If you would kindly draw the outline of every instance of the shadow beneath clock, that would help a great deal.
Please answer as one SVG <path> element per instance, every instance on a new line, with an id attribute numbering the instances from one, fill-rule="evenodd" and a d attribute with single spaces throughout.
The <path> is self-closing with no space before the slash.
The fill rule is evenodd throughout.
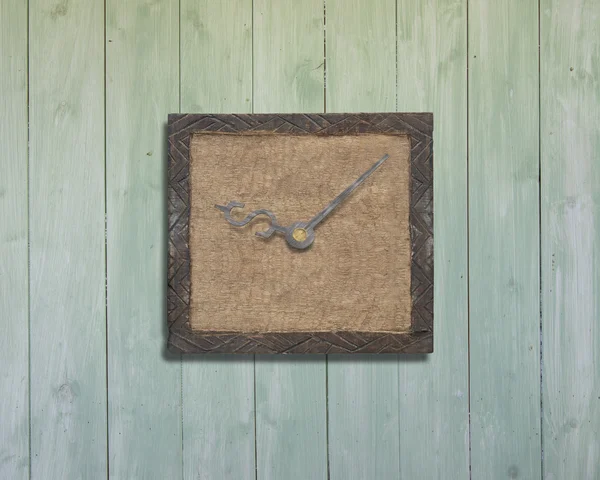
<path id="1" fill-rule="evenodd" d="M 212 364 L 219 364 L 223 365 L 230 364 L 235 364 L 242 365 L 254 363 L 254 355 L 250 354 L 182 354 L 178 356 L 178 360 L 183 364 L 201 363 Z M 167 355 L 171 356 L 172 354 L 167 351 Z"/>
<path id="2" fill-rule="evenodd" d="M 398 361 L 401 363 L 425 363 L 429 362 L 431 358 L 431 354 L 398 354 Z"/>
<path id="3" fill-rule="evenodd" d="M 211 364 L 245 364 L 248 362 L 255 363 L 257 367 L 264 365 L 270 365 L 274 363 L 289 365 L 297 364 L 298 365 L 315 365 L 324 364 L 326 355 L 310 354 L 311 355 L 295 354 L 287 354 L 285 355 L 279 354 L 188 354 L 180 355 L 171 353 L 165 348 L 163 351 L 165 360 L 171 361 L 175 358 L 183 363 L 195 363 L 199 362 Z"/>
<path id="4" fill-rule="evenodd" d="M 331 354 L 326 356 L 329 365 L 349 363 L 347 364 L 374 363 L 379 363 L 383 364 L 394 363 L 424 363 L 430 361 L 428 354 Z"/>
<path id="5" fill-rule="evenodd" d="M 165 347 L 163 350 L 163 358 L 167 361 L 174 361 L 186 363 L 204 362 L 209 363 L 242 363 L 255 361 L 257 365 L 277 363 L 286 364 L 321 364 L 326 361 L 330 364 L 335 363 L 393 363 L 398 362 L 407 364 L 414 363 L 426 363 L 430 361 L 430 355 L 424 354 L 331 354 L 327 355 L 319 354 L 287 354 L 285 355 L 277 354 L 186 354 L 182 355 L 169 352 Z"/>

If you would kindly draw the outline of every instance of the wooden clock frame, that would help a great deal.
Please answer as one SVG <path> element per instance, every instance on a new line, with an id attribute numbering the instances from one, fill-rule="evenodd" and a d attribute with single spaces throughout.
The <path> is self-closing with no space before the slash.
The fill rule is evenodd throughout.
<path id="1" fill-rule="evenodd" d="M 169 247 L 167 304 L 168 346 L 170 351 L 180 353 L 294 354 L 365 353 L 431 353 L 433 349 L 433 116 L 429 113 L 355 113 L 344 114 L 170 114 L 168 120 L 168 243 Z M 190 155 L 189 142 L 191 133 L 207 131 L 232 133 L 250 131 L 290 134 L 325 135 L 341 135 L 367 133 L 383 133 L 409 136 L 411 143 L 410 192 L 411 282 L 412 313 L 410 331 L 397 333 L 350 331 L 270 333 L 193 332 L 189 323 L 190 301 L 190 262 L 189 241 L 190 195 L 189 189 Z"/>

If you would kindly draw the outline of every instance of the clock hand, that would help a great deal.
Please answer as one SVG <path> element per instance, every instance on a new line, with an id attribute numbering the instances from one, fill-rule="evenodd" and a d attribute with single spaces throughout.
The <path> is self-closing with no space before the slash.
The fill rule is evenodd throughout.
<path id="1" fill-rule="evenodd" d="M 243 219 L 239 221 L 232 218 L 231 211 L 235 208 L 243 208 L 245 204 L 236 201 L 232 201 L 225 205 L 215 205 L 216 208 L 224 212 L 226 220 L 231 224 L 238 227 L 242 227 L 246 225 L 259 215 L 265 215 L 269 217 L 270 221 L 270 225 L 268 229 L 264 231 L 256 232 L 256 235 L 265 238 L 269 238 L 274 232 L 278 232 L 284 234 L 288 233 L 288 229 L 278 224 L 275 214 L 269 210 L 263 209 L 256 210 L 250 213 Z"/>
<path id="2" fill-rule="evenodd" d="M 274 213 L 269 210 L 263 209 L 256 210 L 250 213 L 243 219 L 238 221 L 232 218 L 231 211 L 235 208 L 244 208 L 244 203 L 232 201 L 225 205 L 215 205 L 215 207 L 224 213 L 226 221 L 235 226 L 242 227 L 246 225 L 259 215 L 265 215 L 269 217 L 270 221 L 270 225 L 267 230 L 256 232 L 256 235 L 265 238 L 269 238 L 276 232 L 284 235 L 287 242 L 291 247 L 298 249 L 306 249 L 314 242 L 314 231 L 306 228 L 306 222 L 294 222 L 288 227 L 281 226 L 277 221 Z"/>
<path id="3" fill-rule="evenodd" d="M 256 232 L 256 235 L 265 238 L 269 238 L 272 234 L 276 232 L 284 235 L 287 242 L 291 247 L 298 249 L 307 249 L 315 240 L 314 228 L 321 222 L 360 185 L 390 156 L 386 154 L 374 164 L 353 183 L 342 192 L 329 204 L 320 212 L 308 222 L 294 222 L 288 227 L 281 226 L 277 221 L 275 214 L 269 210 L 263 209 L 256 210 L 250 213 L 243 219 L 238 221 L 231 217 L 231 211 L 235 208 L 243 208 L 245 204 L 233 200 L 226 205 L 215 205 L 216 208 L 224 212 L 226 221 L 237 227 L 241 227 L 246 225 L 259 215 L 264 215 L 268 216 L 271 222 L 269 228 L 264 231 Z"/>
<path id="4" fill-rule="evenodd" d="M 353 183 L 349 186 L 321 211 L 314 216 L 306 225 L 306 230 L 312 230 L 320 223 L 338 206 L 359 186 L 380 166 L 390 157 L 386 154 L 376 162 Z"/>

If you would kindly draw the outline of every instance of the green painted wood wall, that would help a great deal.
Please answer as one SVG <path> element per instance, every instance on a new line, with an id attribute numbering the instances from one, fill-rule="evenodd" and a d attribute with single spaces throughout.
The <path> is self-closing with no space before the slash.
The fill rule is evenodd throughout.
<path id="1" fill-rule="evenodd" d="M 254 479 L 258 480 L 501 479 L 600 479 L 600 85 L 600 0 L 1 0 L 0 5 L 0 433 L 0 479 Z M 435 112 L 435 353 L 429 356 L 179 358 L 165 352 L 166 117 L 169 112 L 340 112 L 397 110 Z"/>

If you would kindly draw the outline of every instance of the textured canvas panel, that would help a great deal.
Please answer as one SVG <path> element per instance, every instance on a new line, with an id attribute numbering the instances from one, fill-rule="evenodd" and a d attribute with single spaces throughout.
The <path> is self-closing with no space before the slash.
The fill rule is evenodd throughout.
<path id="1" fill-rule="evenodd" d="M 169 116 L 169 145 L 168 194 L 169 222 L 168 314 L 169 333 L 168 346 L 172 352 L 191 353 L 426 353 L 433 351 L 433 118 L 431 113 L 358 113 L 354 114 L 227 114 L 222 115 L 200 114 L 173 114 Z M 190 322 L 190 260 L 189 237 L 190 207 L 190 138 L 197 132 L 259 132 L 263 133 L 331 136 L 354 134 L 382 134 L 410 136 L 410 211 L 409 215 L 411 252 L 410 283 L 412 305 L 410 330 L 406 332 L 377 332 L 359 331 L 230 333 L 192 330 Z"/>
<path id="2" fill-rule="evenodd" d="M 191 272 L 190 324 L 193 331 L 240 332 L 364 331 L 369 332 L 407 332 L 411 325 L 409 204 L 410 138 L 406 136 L 366 134 L 338 136 L 199 133 L 192 136 L 190 147 L 190 238 Z M 263 240 L 252 233 L 268 228 L 269 219 L 262 215 L 241 229 L 226 222 L 223 213 L 213 206 L 235 200 L 246 203 L 235 217 L 242 219 L 251 211 L 266 207 L 274 212 L 280 225 L 289 225 L 296 221 L 307 221 L 385 154 L 391 156 L 315 230 L 315 241 L 308 250 L 300 251 L 290 248 L 282 235 Z"/>

